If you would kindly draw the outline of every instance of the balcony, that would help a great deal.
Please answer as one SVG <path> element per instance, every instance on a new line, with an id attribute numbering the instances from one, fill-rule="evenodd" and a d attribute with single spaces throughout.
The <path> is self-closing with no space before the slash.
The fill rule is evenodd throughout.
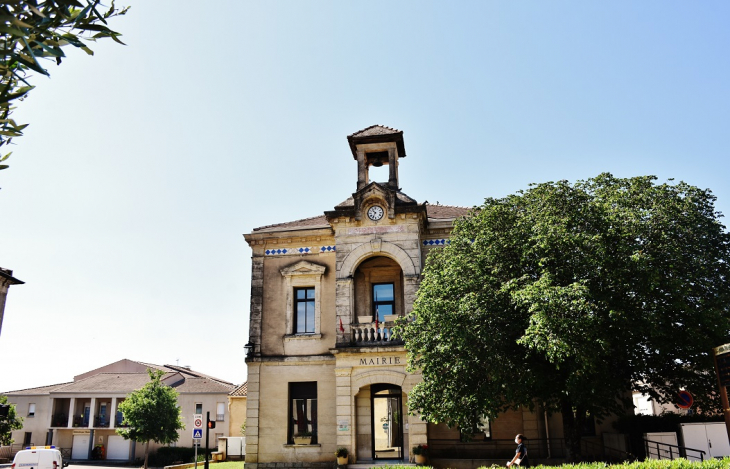
<path id="1" fill-rule="evenodd" d="M 83 428 L 88 427 L 89 423 L 89 419 L 88 417 L 80 416 L 74 416 L 73 419 L 73 426 L 76 427 L 81 427 Z"/>
<path id="2" fill-rule="evenodd" d="M 224 414 L 216 414 L 216 421 L 220 422 L 224 421 Z"/>
<path id="3" fill-rule="evenodd" d="M 98 416 L 94 418 L 94 427 L 97 428 L 108 428 L 110 424 L 109 419 L 106 417 Z"/>
<path id="4" fill-rule="evenodd" d="M 57 413 L 52 416 L 51 425 L 51 427 L 67 427 L 68 425 L 68 415 L 63 413 Z"/>
<path id="5" fill-rule="evenodd" d="M 393 337 L 393 322 L 371 322 L 373 323 L 355 324 L 351 324 L 351 339 L 354 344 L 360 346 L 402 345 L 404 341 Z"/>

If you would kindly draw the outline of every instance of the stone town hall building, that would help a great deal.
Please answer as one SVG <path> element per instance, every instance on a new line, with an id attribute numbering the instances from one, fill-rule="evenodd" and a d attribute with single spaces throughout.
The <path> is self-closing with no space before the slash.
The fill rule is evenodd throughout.
<path id="1" fill-rule="evenodd" d="M 420 203 L 400 191 L 398 173 L 399 159 L 406 157 L 403 132 L 376 124 L 347 137 L 357 168 L 357 188 L 351 196 L 321 216 L 257 228 L 244 236 L 252 250 L 252 276 L 248 370 L 246 465 L 258 469 L 275 467 L 278 462 L 333 462 L 335 448 L 346 447 L 350 452 L 350 461 L 409 460 L 409 447 L 434 440 L 459 442 L 459 431 L 428 423 L 408 414 L 407 396 L 421 375 L 406 372 L 406 354 L 402 341 L 394 340 L 390 332 L 394 319 L 408 314 L 412 308 L 426 256 L 446 243 L 455 219 L 468 213 L 466 208 Z M 546 437 L 547 417 L 526 411 L 506 414 L 484 428 L 483 439 L 512 439 L 518 431 L 531 438 Z M 369 180 L 370 168 L 386 165 L 389 171 L 386 183 Z M 299 435 L 311 433 L 311 440 L 294 439 Z"/>

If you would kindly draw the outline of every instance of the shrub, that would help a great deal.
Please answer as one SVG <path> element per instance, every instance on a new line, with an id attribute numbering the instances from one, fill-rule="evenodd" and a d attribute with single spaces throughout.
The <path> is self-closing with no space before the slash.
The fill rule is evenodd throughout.
<path id="1" fill-rule="evenodd" d="M 428 446 L 424 444 L 420 444 L 418 445 L 413 447 L 411 452 L 415 455 L 423 455 L 423 456 L 427 455 Z"/>
<path id="2" fill-rule="evenodd" d="M 149 456 L 149 466 L 161 467 L 171 465 L 176 462 L 189 463 L 194 462 L 195 448 L 189 447 L 161 447 Z M 201 448 L 202 453 L 205 454 L 205 450 Z"/>

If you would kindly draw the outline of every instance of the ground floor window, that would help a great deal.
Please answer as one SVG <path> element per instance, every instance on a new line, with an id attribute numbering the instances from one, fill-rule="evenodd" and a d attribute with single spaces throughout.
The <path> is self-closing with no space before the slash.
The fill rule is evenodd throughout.
<path id="1" fill-rule="evenodd" d="M 289 394 L 290 398 L 289 415 L 288 443 L 292 445 L 294 436 L 303 436 L 312 435 L 312 444 L 317 442 L 317 382 L 294 382 L 289 384 Z"/>

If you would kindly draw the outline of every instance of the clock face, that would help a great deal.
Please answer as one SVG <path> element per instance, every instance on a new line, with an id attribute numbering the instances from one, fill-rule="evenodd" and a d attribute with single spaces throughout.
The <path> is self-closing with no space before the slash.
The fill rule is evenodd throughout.
<path id="1" fill-rule="evenodd" d="M 383 216 L 384 215 L 384 211 L 382 207 L 376 205 L 371 207 L 370 207 L 367 212 L 368 217 L 372 220 L 376 221 L 380 220 Z"/>

